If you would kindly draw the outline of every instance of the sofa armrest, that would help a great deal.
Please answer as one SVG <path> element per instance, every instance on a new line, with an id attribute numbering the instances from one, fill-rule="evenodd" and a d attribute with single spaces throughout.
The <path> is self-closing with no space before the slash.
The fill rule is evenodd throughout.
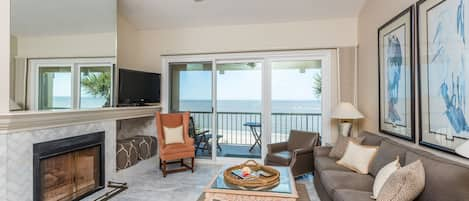
<path id="1" fill-rule="evenodd" d="M 332 146 L 318 146 L 314 148 L 314 155 L 315 157 L 320 156 L 328 156 L 331 150 L 332 150 Z"/>
<path id="2" fill-rule="evenodd" d="M 287 150 L 288 144 L 287 142 L 281 142 L 283 143 L 279 143 L 269 144 L 267 145 L 268 149 L 268 153 L 270 154 L 278 152 Z"/>

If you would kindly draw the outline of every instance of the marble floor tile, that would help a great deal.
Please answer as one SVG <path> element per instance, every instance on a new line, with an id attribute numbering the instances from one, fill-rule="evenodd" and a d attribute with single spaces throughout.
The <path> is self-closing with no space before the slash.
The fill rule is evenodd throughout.
<path id="1" fill-rule="evenodd" d="M 198 164 L 195 173 L 191 173 L 190 171 L 170 174 L 165 178 L 163 178 L 162 172 L 154 166 L 154 168 L 141 169 L 141 171 L 133 171 L 132 174 L 128 173 L 117 175 L 126 175 L 119 178 L 128 182 L 129 189 L 111 199 L 113 201 L 196 201 L 203 191 L 203 190 L 213 177 L 222 167 L 221 165 L 209 164 Z M 297 178 L 297 182 L 306 184 L 311 201 L 319 201 L 312 180 L 313 179 L 312 174 Z"/>

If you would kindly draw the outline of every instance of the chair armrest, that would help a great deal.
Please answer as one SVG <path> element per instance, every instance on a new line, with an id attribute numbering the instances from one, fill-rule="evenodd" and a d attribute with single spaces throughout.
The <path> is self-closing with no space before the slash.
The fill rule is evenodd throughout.
<path id="1" fill-rule="evenodd" d="M 194 145 L 194 139 L 189 137 L 188 139 L 187 137 L 186 144 L 193 145 Z"/>
<path id="2" fill-rule="evenodd" d="M 287 150 L 288 144 L 287 142 L 281 142 L 283 143 L 279 143 L 269 144 L 267 145 L 268 149 L 268 153 L 270 154 L 282 151 Z"/>
<path id="3" fill-rule="evenodd" d="M 309 153 L 313 153 L 314 151 L 314 147 L 310 148 L 302 148 L 296 149 L 293 151 L 293 155 L 295 156 Z"/>
<path id="4" fill-rule="evenodd" d="M 318 146 L 314 148 L 314 154 L 315 158 L 317 156 L 328 156 L 330 152 L 332 149 L 332 147 L 330 146 Z"/>

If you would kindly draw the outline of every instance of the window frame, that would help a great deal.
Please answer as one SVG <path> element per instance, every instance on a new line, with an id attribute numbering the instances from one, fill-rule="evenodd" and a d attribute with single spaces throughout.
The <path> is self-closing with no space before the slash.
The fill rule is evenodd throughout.
<path id="1" fill-rule="evenodd" d="M 116 62 L 114 57 L 105 57 L 101 58 L 54 58 L 28 59 L 29 76 L 28 93 L 28 104 L 31 110 L 37 111 L 42 110 L 47 111 L 47 109 L 39 109 L 39 71 L 41 67 L 71 67 L 71 106 L 70 110 L 79 110 L 81 105 L 80 106 L 81 96 L 81 67 L 91 67 L 89 66 L 97 67 L 110 68 L 111 76 L 111 88 L 110 105 L 113 106 L 114 104 L 115 76 L 115 71 L 114 67 Z"/>

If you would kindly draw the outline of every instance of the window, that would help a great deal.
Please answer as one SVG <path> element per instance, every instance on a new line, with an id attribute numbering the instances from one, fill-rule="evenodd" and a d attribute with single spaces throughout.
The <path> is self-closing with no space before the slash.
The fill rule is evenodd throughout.
<path id="1" fill-rule="evenodd" d="M 91 59 L 35 59 L 29 61 L 29 67 L 31 70 L 30 81 L 29 102 L 31 109 L 38 110 L 82 109 L 89 109 L 107 107 L 112 106 L 113 88 L 113 72 L 114 58 L 95 58 Z"/>
<path id="2" fill-rule="evenodd" d="M 46 66 L 39 68 L 39 94 L 38 105 L 40 110 L 49 109 L 68 109 L 72 108 L 72 96 L 71 91 L 72 88 L 71 83 L 72 79 L 71 72 L 71 67 L 69 66 L 54 67 L 50 66 Z"/>

